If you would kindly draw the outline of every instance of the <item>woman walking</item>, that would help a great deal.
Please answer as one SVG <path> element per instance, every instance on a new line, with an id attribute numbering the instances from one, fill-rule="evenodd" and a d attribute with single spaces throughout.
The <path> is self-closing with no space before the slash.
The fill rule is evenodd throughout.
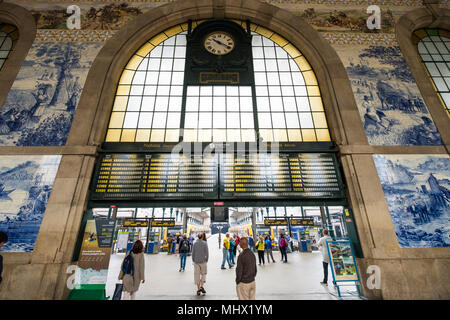
<path id="1" fill-rule="evenodd" d="M 189 253 L 190 249 L 190 243 L 186 236 L 187 235 L 183 235 L 183 239 L 180 242 L 179 252 L 180 258 L 180 272 L 185 270 L 186 260 L 187 254 Z"/>
<path id="2" fill-rule="evenodd" d="M 267 235 L 265 241 L 265 251 L 266 249 L 268 263 L 270 263 L 270 256 L 274 264 L 275 262 L 272 252 L 272 243 L 269 235 Z"/>
<path id="3" fill-rule="evenodd" d="M 194 244 L 192 250 L 192 260 L 194 264 L 194 281 L 197 286 L 197 295 L 200 295 L 201 293 L 205 294 L 206 292 L 204 288 L 204 284 L 206 281 L 207 268 L 207 264 L 209 256 L 208 246 L 205 233 L 199 233 L 198 239 Z"/>
<path id="4" fill-rule="evenodd" d="M 144 247 L 141 241 L 137 240 L 134 244 L 129 254 L 125 258 L 122 264 L 121 269 L 119 276 L 119 280 L 123 280 L 123 284 L 124 300 L 135 300 L 137 291 L 139 290 L 140 282 L 145 283 L 145 261 L 143 251 Z"/>
<path id="5" fill-rule="evenodd" d="M 262 235 L 260 235 L 259 239 L 255 245 L 257 249 L 259 261 L 258 265 L 261 265 L 261 260 L 264 266 L 265 261 L 264 260 L 264 255 L 265 247 L 264 240 Z"/>

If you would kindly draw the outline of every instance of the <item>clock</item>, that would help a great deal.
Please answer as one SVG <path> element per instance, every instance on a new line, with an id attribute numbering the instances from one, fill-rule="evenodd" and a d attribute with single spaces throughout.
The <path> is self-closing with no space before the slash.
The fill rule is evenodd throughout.
<path id="1" fill-rule="evenodd" d="M 214 19 L 203 22 L 192 28 L 192 21 L 188 22 L 188 28 L 186 52 L 185 77 L 185 84 L 190 85 L 250 85 L 254 84 L 253 64 L 251 43 L 252 39 L 249 21 L 246 25 L 246 29 L 241 25 L 229 20 Z"/>
<path id="2" fill-rule="evenodd" d="M 235 42 L 233 38 L 229 33 L 222 31 L 217 31 L 211 33 L 206 36 L 204 42 L 204 46 L 205 50 L 212 54 L 217 55 L 225 55 L 229 53 L 233 50 L 235 46 Z"/>

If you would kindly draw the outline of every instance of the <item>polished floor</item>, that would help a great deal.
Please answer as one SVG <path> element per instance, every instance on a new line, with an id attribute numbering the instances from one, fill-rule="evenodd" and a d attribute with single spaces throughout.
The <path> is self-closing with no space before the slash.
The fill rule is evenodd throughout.
<path id="1" fill-rule="evenodd" d="M 208 272 L 205 288 L 207 292 L 205 296 L 197 296 L 191 257 L 187 257 L 185 272 L 179 272 L 180 262 L 178 254 L 168 255 L 167 253 L 151 254 L 145 254 L 146 281 L 140 288 L 136 296 L 137 300 L 155 300 L 159 299 L 166 300 L 203 300 L 207 299 L 224 300 L 236 300 L 235 281 L 235 268 L 221 270 L 222 254 L 218 244 L 218 234 L 208 238 L 209 253 Z M 334 295 L 336 291 L 330 280 L 328 286 L 320 285 L 323 275 L 321 254 L 317 252 L 306 253 L 300 252 L 295 252 L 288 254 L 288 263 L 280 263 L 281 256 L 279 251 L 275 251 L 274 256 L 276 263 L 267 263 L 262 266 L 258 266 L 258 271 L 256 279 L 256 300 L 324 300 L 337 299 Z M 111 258 L 106 289 L 106 295 L 112 297 L 124 254 L 113 254 Z M 353 286 L 346 291 L 356 291 Z"/>

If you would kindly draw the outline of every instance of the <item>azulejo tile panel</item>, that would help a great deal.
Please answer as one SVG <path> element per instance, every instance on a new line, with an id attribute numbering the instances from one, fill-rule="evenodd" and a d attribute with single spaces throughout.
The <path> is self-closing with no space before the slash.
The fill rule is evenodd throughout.
<path id="1" fill-rule="evenodd" d="M 0 109 L 0 146 L 60 146 L 65 145 L 71 125 L 89 69 L 96 56 L 103 45 L 99 40 L 91 42 L 35 42 L 29 52 L 10 91 L 4 104 Z"/>
<path id="2" fill-rule="evenodd" d="M 34 245 L 54 182 L 61 158 L 61 155 L 28 156 L 0 156 L 0 230 L 7 233 L 9 240 L 1 251 L 12 252 L 29 252 L 33 251 Z"/>
<path id="3" fill-rule="evenodd" d="M 398 46 L 371 45 L 349 46 L 334 45 L 336 50 L 346 68 L 366 134 L 371 145 L 442 145 L 442 141 L 429 112 L 423 100 L 412 75 L 406 63 Z"/>
<path id="4" fill-rule="evenodd" d="M 394 225 L 400 247 L 408 248 L 415 247 L 446 247 L 450 245 L 450 157 L 446 155 L 374 155 L 373 157 Z"/>

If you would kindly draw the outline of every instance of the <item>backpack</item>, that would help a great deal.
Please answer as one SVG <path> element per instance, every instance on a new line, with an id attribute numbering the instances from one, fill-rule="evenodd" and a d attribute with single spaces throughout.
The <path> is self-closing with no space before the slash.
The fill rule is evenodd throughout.
<path id="1" fill-rule="evenodd" d="M 134 260 L 130 252 L 124 259 L 122 266 L 122 270 L 123 274 L 131 274 L 133 277 L 134 275 Z"/>
<path id="2" fill-rule="evenodd" d="M 188 252 L 189 250 L 189 246 L 186 240 L 183 240 L 181 245 L 180 252 Z"/>
<path id="3" fill-rule="evenodd" d="M 285 238 L 282 238 L 281 241 L 281 247 L 287 247 L 287 245 L 288 247 L 287 242 Z"/>
<path id="4" fill-rule="evenodd" d="M 233 250 L 233 249 L 235 246 L 235 242 L 232 240 L 231 239 L 229 243 L 230 245 L 229 250 Z"/>

